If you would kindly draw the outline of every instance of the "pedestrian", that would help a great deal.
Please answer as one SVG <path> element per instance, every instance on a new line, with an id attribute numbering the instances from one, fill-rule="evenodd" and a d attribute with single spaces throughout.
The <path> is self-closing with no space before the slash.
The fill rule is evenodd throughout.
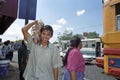
<path id="1" fill-rule="evenodd" d="M 3 50 L 3 54 L 6 55 L 6 59 L 9 59 L 11 62 L 13 57 L 14 48 L 11 43 L 10 40 L 8 40 L 4 42 Z"/>
<path id="2" fill-rule="evenodd" d="M 24 41 L 25 40 L 22 40 L 22 44 L 20 48 L 18 50 L 18 58 L 19 72 L 19 76 L 20 80 L 26 80 L 23 78 L 23 74 L 27 64 L 28 56 L 29 55 L 27 47 Z"/>
<path id="3" fill-rule="evenodd" d="M 30 53 L 27 65 L 23 76 L 24 76 L 25 80 L 58 80 L 58 67 L 61 67 L 62 65 L 62 60 L 61 60 L 58 48 L 56 47 L 49 41 L 50 39 L 53 35 L 53 30 L 51 26 L 50 25 L 46 25 L 41 28 L 40 31 L 40 35 L 39 33 L 40 39 L 41 39 L 39 43 L 35 43 L 32 38 L 33 37 L 29 34 L 28 30 L 34 25 L 37 24 L 38 21 L 36 20 L 26 25 L 22 29 L 22 33 L 23 31 L 24 38 L 28 43 L 28 48 L 30 49 Z"/>
<path id="4" fill-rule="evenodd" d="M 11 62 L 13 58 L 14 46 L 14 42 L 10 42 L 9 40 L 9 58 Z"/>
<path id="5" fill-rule="evenodd" d="M 4 55 L 5 59 L 10 59 L 9 56 L 9 49 L 10 49 L 9 45 L 7 41 L 5 41 L 3 46 L 2 49 L 2 54 Z"/>
<path id="6" fill-rule="evenodd" d="M 66 66 L 66 70 L 63 76 L 62 80 L 84 80 L 85 65 L 85 61 L 84 60 L 81 52 L 80 51 L 81 47 L 82 49 L 82 43 L 80 38 L 78 37 L 73 37 L 70 41 L 70 46 L 66 53 L 65 57 L 64 62 L 63 61 L 65 68 Z"/>
<path id="7" fill-rule="evenodd" d="M 3 57 L 2 50 L 2 43 L 0 41 L 0 59 L 3 59 L 4 55 Z"/>

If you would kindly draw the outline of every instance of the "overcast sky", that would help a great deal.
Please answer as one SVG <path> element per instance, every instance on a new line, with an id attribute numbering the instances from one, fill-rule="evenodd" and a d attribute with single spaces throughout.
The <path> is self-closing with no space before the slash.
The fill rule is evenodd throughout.
<path id="1" fill-rule="evenodd" d="M 54 34 L 50 41 L 52 42 L 57 41 L 57 37 L 59 33 L 62 34 L 66 30 L 68 30 L 73 32 L 73 34 L 83 34 L 83 32 L 93 32 L 95 31 L 101 35 L 103 32 L 103 24 L 102 7 L 102 0 L 37 0 L 37 9 L 36 18 L 37 20 L 41 20 L 46 24 L 51 24 L 54 30 Z M 16 40 L 23 39 L 23 36 L 21 32 L 21 28 L 24 26 L 25 22 L 25 20 L 23 19 L 19 19 L 17 18 L 15 22 L 7 29 L 3 35 L 0 35 L 0 38 L 3 38 L 3 41 L 8 40 Z M 28 21 L 31 22 L 31 21 L 32 20 Z"/>

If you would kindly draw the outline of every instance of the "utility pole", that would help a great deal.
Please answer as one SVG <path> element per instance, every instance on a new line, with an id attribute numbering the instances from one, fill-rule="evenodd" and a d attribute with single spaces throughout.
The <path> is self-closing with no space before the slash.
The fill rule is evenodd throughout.
<path id="1" fill-rule="evenodd" d="M 25 25 L 28 24 L 29 18 L 30 5 L 30 0 L 27 0 L 26 5 L 26 14 L 25 21 Z"/>

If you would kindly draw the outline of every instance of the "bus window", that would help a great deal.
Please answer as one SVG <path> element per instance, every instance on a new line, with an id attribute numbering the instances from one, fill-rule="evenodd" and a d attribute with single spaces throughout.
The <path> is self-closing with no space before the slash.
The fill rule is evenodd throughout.
<path id="1" fill-rule="evenodd" d="M 118 15 L 117 18 L 117 30 L 120 30 L 120 15 Z"/>
<path id="2" fill-rule="evenodd" d="M 85 47 L 88 47 L 88 44 L 86 42 Z"/>
<path id="3" fill-rule="evenodd" d="M 116 22 L 117 30 L 120 30 L 120 3 L 115 5 L 116 13 Z"/>
<path id="4" fill-rule="evenodd" d="M 95 48 L 95 44 L 92 44 L 92 48 Z"/>

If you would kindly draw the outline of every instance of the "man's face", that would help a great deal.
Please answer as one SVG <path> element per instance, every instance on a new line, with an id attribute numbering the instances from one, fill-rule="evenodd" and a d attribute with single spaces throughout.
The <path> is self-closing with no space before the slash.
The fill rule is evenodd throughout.
<path id="1" fill-rule="evenodd" d="M 41 33 L 41 37 L 42 43 L 47 43 L 51 37 L 51 32 L 49 30 L 45 30 Z"/>

